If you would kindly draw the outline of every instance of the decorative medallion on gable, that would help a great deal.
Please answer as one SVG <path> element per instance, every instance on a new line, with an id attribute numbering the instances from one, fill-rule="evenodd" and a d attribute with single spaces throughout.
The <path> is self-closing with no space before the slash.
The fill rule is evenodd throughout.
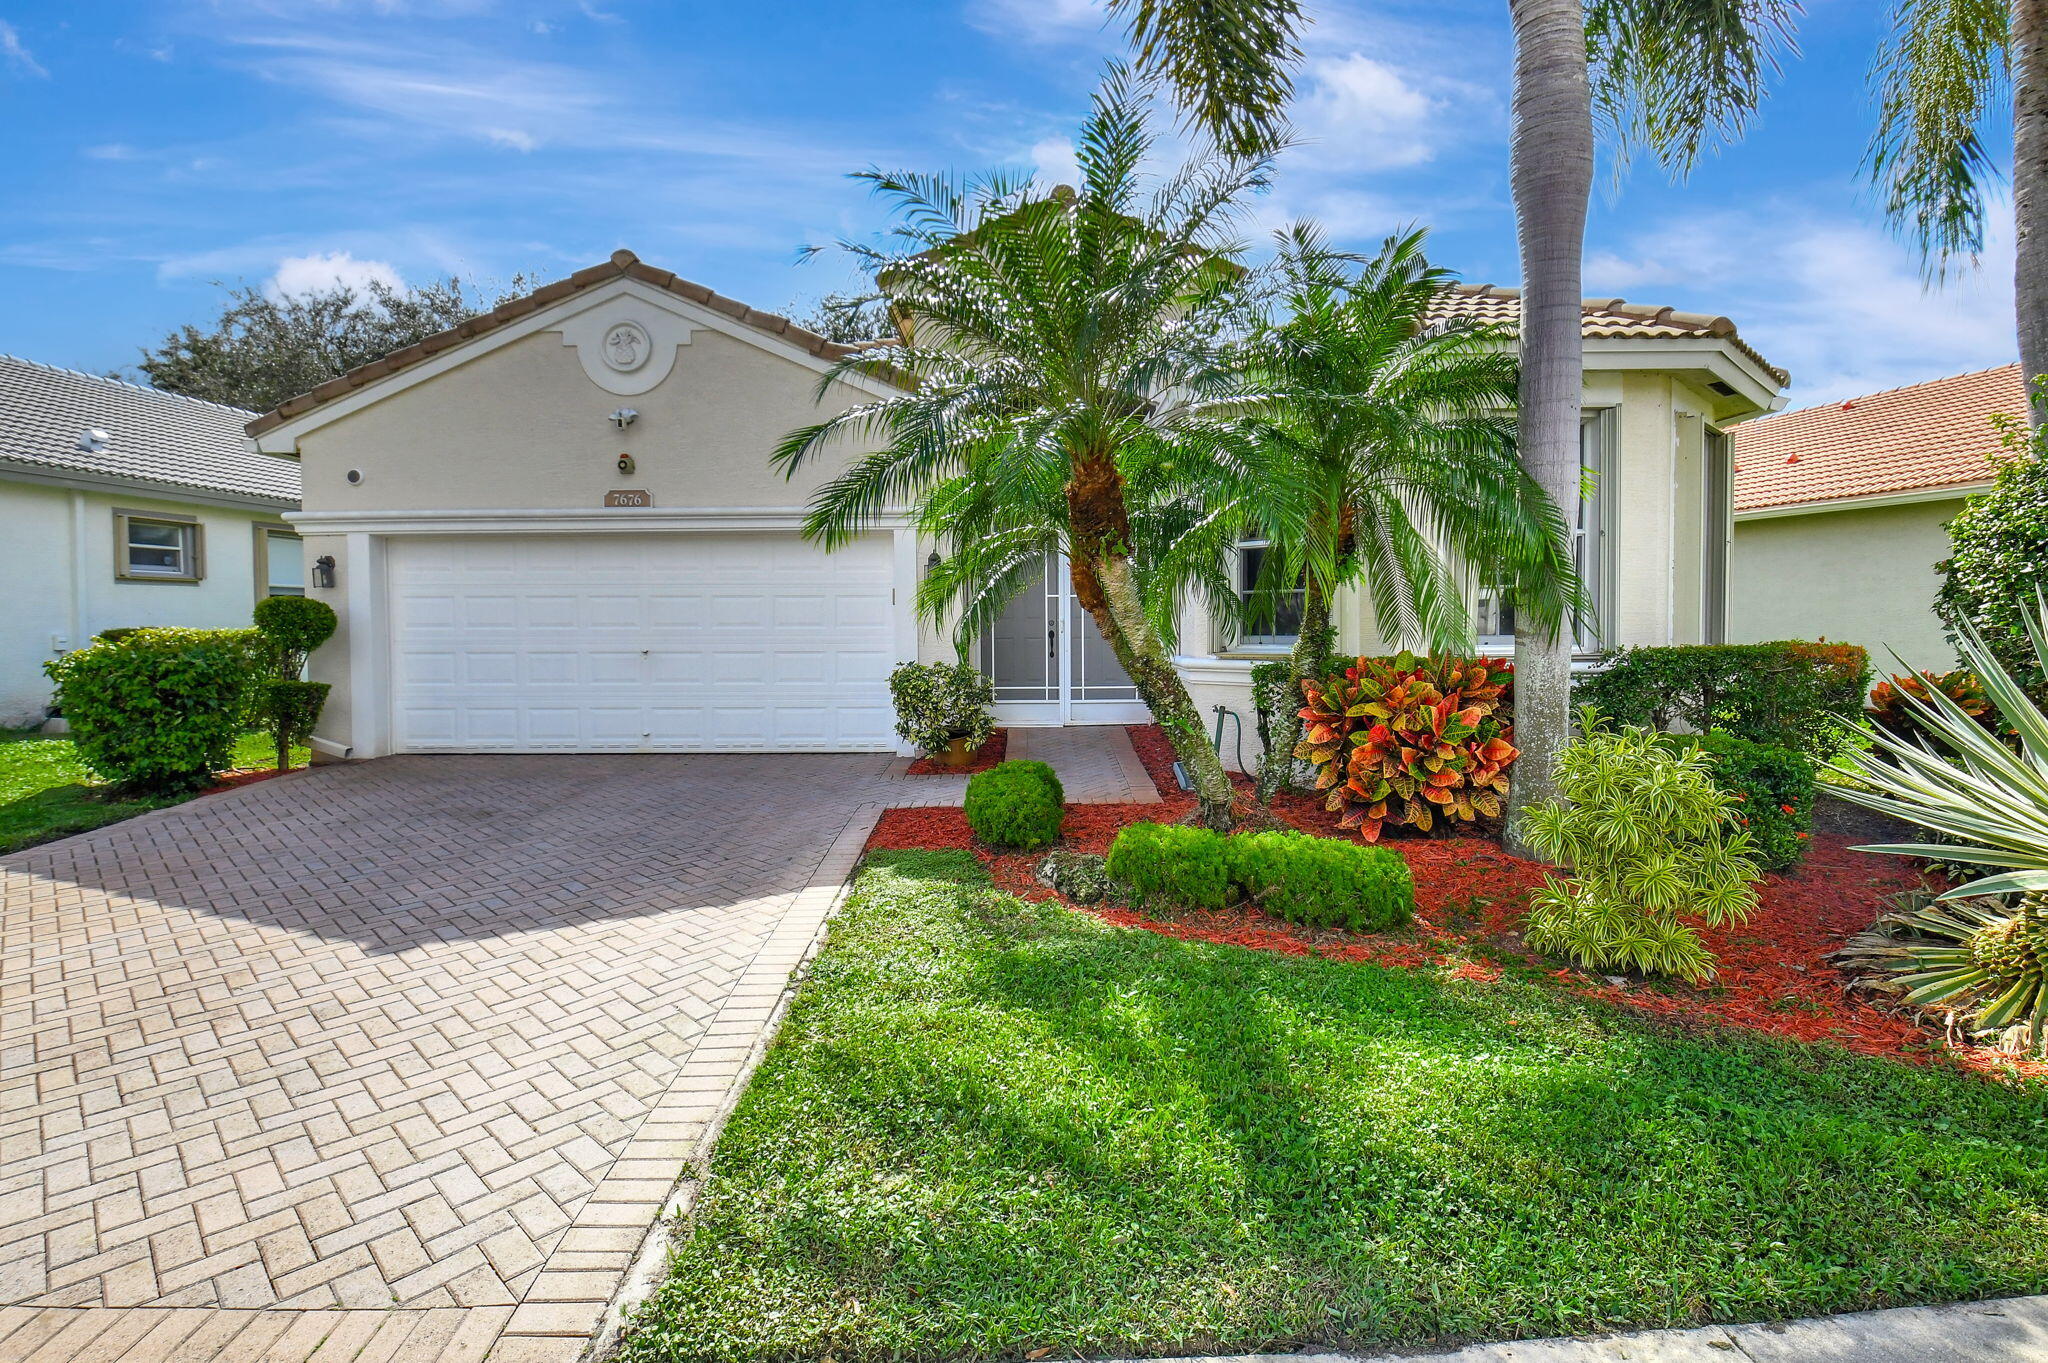
<path id="1" fill-rule="evenodd" d="M 658 386 L 673 369 L 678 348 L 690 343 L 695 326 L 680 316 L 627 295 L 610 300 L 568 319 L 556 328 L 566 345 L 573 347 L 587 376 L 606 392 L 623 396 L 643 394 Z"/>

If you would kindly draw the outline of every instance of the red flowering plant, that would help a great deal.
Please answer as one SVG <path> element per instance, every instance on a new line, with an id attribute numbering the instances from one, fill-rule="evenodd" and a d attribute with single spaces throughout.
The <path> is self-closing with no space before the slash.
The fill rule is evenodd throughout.
<path id="1" fill-rule="evenodd" d="M 1418 657 L 1406 651 L 1392 657 L 1359 658 L 1339 674 L 1302 681 L 1304 736 L 1294 755 L 1316 767 L 1315 789 L 1325 792 L 1326 809 L 1341 813 L 1341 825 L 1357 828 L 1366 842 L 1376 842 L 1389 824 L 1423 833 L 1500 816 L 1508 786 L 1507 768 L 1517 756 L 1508 715 L 1512 667 L 1507 661 L 1444 656 Z"/>

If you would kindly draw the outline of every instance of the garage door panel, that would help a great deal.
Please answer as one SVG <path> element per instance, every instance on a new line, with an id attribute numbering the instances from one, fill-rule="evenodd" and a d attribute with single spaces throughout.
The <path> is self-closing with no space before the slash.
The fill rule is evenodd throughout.
<path id="1" fill-rule="evenodd" d="M 571 751 L 886 750 L 894 746 L 885 682 L 895 656 L 888 539 L 873 535 L 829 557 L 791 534 L 673 534 L 445 538 L 394 541 L 390 555 L 394 726 L 400 750 Z"/>

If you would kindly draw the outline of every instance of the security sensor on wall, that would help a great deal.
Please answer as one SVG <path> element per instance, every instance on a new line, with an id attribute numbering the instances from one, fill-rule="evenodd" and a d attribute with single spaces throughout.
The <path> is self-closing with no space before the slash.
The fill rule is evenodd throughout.
<path id="1" fill-rule="evenodd" d="M 629 408 L 622 407 L 609 414 L 609 418 L 616 427 L 623 430 L 632 424 L 637 418 L 638 414 L 636 410 Z"/>

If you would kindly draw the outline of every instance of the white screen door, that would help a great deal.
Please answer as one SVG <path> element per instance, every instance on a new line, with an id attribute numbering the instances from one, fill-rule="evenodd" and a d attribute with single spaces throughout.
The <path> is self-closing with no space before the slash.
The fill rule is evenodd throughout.
<path id="1" fill-rule="evenodd" d="M 1048 551 L 1040 569 L 1010 603 L 978 645 L 977 663 L 993 682 L 998 722 L 1027 726 L 1100 723 L 1140 723 L 1151 716 L 1091 616 L 1073 600 L 1065 556 Z"/>

